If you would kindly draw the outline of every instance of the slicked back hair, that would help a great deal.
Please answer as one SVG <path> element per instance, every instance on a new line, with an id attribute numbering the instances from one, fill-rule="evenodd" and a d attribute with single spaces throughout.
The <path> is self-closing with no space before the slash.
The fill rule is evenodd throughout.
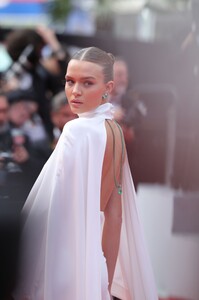
<path id="1" fill-rule="evenodd" d="M 108 53 L 99 48 L 95 47 L 87 47 L 89 48 L 84 48 L 78 51 L 73 55 L 71 59 L 79 60 L 82 61 L 86 61 L 94 63 L 100 65 L 103 69 L 104 79 L 105 83 L 109 81 L 113 80 L 113 67 L 115 59 L 113 55 L 110 53 Z"/>

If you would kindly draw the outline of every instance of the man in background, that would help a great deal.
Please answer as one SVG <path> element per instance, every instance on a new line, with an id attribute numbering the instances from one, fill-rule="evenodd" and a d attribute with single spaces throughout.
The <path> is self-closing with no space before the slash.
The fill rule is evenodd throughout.
<path id="1" fill-rule="evenodd" d="M 139 94 L 134 91 L 129 85 L 129 72 L 127 63 L 124 59 L 120 57 L 116 57 L 113 70 L 114 72 L 114 83 L 115 83 L 113 91 L 111 95 L 110 102 L 114 105 L 115 109 L 115 119 L 122 127 L 126 144 L 127 151 L 131 172 L 133 176 L 135 188 L 137 188 L 137 184 L 135 168 L 136 162 L 136 130 L 141 120 L 146 114 L 146 108 L 143 102 L 139 99 Z"/>
<path id="2" fill-rule="evenodd" d="M 62 131 L 65 124 L 70 121 L 77 117 L 77 116 L 73 114 L 71 110 L 67 99 L 65 93 L 65 91 L 61 91 L 52 98 L 51 109 L 51 119 L 54 126 L 53 131 L 54 140 L 53 141 L 53 148 L 54 148 L 60 136 Z"/>

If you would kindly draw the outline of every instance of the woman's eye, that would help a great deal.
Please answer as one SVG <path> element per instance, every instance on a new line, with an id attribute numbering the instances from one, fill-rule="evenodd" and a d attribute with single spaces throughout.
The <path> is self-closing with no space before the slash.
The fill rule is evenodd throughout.
<path id="1" fill-rule="evenodd" d="M 85 81 L 87 82 L 84 82 L 84 86 L 87 86 L 85 87 L 90 86 L 93 84 L 93 83 L 89 81 Z"/>
<path id="2" fill-rule="evenodd" d="M 70 79 L 66 79 L 66 83 L 68 86 L 72 86 L 74 82 L 74 81 Z"/>

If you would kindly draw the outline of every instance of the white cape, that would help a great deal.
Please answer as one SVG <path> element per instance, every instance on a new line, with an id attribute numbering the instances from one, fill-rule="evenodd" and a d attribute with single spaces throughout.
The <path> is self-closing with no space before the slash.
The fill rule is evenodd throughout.
<path id="1" fill-rule="evenodd" d="M 19 282 L 15 295 L 15 299 L 48 300 L 103 300 L 101 294 L 101 252 L 100 193 L 102 168 L 106 142 L 105 119 L 113 119 L 113 106 L 107 102 L 93 111 L 81 114 L 79 118 L 69 122 L 65 126 L 56 148 L 42 170 L 30 193 L 22 212 L 25 217 L 22 238 L 23 243 L 22 258 Z M 122 206 L 123 216 L 120 247 L 112 288 L 112 294 L 123 300 L 158 300 L 153 275 L 153 274 L 143 238 L 143 233 L 139 222 L 134 187 L 127 158 L 123 168 L 123 183 Z"/>

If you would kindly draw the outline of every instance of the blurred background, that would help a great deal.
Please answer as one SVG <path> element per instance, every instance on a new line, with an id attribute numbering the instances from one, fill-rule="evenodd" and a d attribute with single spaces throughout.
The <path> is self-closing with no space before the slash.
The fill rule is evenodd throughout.
<path id="1" fill-rule="evenodd" d="M 64 125 L 69 120 L 76 117 L 70 114 L 67 107 L 67 100 L 63 92 L 64 85 L 63 81 L 68 59 L 78 48 L 96 46 L 116 55 L 116 61 L 114 73 L 117 84 L 110 101 L 115 105 L 116 113 L 115 117 L 122 126 L 124 131 L 130 165 L 138 197 L 138 207 L 143 224 L 153 266 L 160 299 L 180 299 L 199 300 L 199 116 L 199 1 L 194 0 L 55 0 L 0 0 L 0 193 L 0 208 L 4 216 L 8 214 L 8 218 L 13 225 L 13 210 L 19 212 L 36 177 L 55 146 Z M 18 219 L 15 224 L 20 227 Z M 8 144 L 7 131 L 10 139 Z"/>

